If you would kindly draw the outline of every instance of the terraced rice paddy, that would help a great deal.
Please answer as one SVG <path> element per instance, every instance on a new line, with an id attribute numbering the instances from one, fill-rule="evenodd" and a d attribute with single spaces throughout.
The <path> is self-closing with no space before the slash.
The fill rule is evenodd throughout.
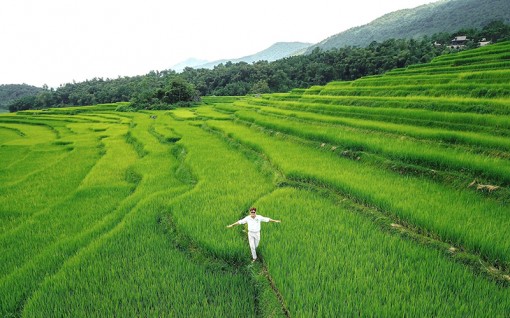
<path id="1" fill-rule="evenodd" d="M 508 57 L 510 42 L 436 58 L 432 63 L 389 72 L 382 75 L 279 94 L 240 98 L 228 97 L 204 98 L 205 106 L 168 111 L 120 113 L 111 105 L 20 112 L 0 115 L 0 317 L 102 317 L 107 316 L 130 317 L 345 317 L 358 316 L 389 317 L 507 317 L 510 312 L 510 188 L 510 67 Z M 252 264 L 244 228 L 228 229 L 224 227 L 243 217 L 250 206 L 257 206 L 260 214 L 283 221 L 263 225 L 259 262 Z"/>

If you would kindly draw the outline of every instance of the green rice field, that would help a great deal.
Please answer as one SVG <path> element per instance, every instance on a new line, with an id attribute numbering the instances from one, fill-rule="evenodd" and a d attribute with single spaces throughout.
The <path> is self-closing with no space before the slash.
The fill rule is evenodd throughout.
<path id="1" fill-rule="evenodd" d="M 285 93 L 240 97 L 204 97 L 201 106 L 165 111 L 118 112 L 116 104 L 25 111 L 0 115 L 0 317 L 510 317 L 510 305 L 510 42 L 441 56 L 428 63 L 348 82 L 336 82 Z M 263 224 L 258 262 L 252 263 L 244 226 L 225 228 L 245 216 L 252 205 L 263 215 L 283 222 Z"/>

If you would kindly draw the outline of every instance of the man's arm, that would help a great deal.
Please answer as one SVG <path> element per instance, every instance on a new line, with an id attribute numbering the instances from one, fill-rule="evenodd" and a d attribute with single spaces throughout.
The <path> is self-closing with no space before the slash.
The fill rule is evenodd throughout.
<path id="1" fill-rule="evenodd" d="M 231 227 L 239 225 L 240 224 L 238 221 L 234 223 L 227 226 L 225 227 L 230 228 L 231 228 Z"/>
<path id="2" fill-rule="evenodd" d="M 269 223 L 270 222 L 280 223 L 282 221 L 280 220 L 269 219 Z"/>

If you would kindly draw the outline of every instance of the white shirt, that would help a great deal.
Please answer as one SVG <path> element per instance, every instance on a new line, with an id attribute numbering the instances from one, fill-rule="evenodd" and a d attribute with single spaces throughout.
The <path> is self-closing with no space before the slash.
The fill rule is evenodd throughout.
<path id="1" fill-rule="evenodd" d="M 248 231 L 253 232 L 260 232 L 261 228 L 261 222 L 269 222 L 271 218 L 260 216 L 262 215 L 256 215 L 255 218 L 250 217 L 252 216 L 247 216 L 244 218 L 238 221 L 239 224 L 248 224 Z"/>

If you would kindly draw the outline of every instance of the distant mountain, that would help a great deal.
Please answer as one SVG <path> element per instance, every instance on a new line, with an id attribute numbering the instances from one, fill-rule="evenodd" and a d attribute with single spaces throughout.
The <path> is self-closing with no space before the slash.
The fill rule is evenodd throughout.
<path id="1" fill-rule="evenodd" d="M 44 89 L 37 87 L 25 84 L 11 84 L 5 85 L 1 84 L 0 87 L 0 111 L 6 111 L 10 102 L 16 99 L 27 96 L 35 95 Z"/>
<path id="2" fill-rule="evenodd" d="M 177 72 L 180 72 L 184 70 L 184 68 L 189 67 L 194 67 L 208 63 L 210 61 L 199 59 L 194 58 L 190 58 L 186 60 L 171 67 L 171 69 Z"/>
<path id="3" fill-rule="evenodd" d="M 198 60 L 191 59 L 191 62 L 185 61 L 170 68 L 178 72 L 182 71 L 187 66 L 194 68 L 204 68 L 211 69 L 222 63 L 230 62 L 235 63 L 242 62 L 251 63 L 263 60 L 270 62 L 278 60 L 287 57 L 303 54 L 312 43 L 294 42 L 278 42 L 266 49 L 255 54 L 239 58 L 231 59 L 225 59 L 202 63 L 193 63 Z"/>
<path id="4" fill-rule="evenodd" d="M 324 50 L 349 46 L 367 47 L 372 41 L 380 42 L 393 38 L 419 38 L 423 36 L 441 32 L 452 33 L 462 29 L 475 28 L 482 28 L 492 21 L 499 20 L 508 24 L 510 20 L 510 0 L 442 0 L 437 2 L 410 9 L 400 10 L 385 15 L 365 25 L 352 28 L 332 36 L 308 48 L 307 53 L 318 47 Z"/>

